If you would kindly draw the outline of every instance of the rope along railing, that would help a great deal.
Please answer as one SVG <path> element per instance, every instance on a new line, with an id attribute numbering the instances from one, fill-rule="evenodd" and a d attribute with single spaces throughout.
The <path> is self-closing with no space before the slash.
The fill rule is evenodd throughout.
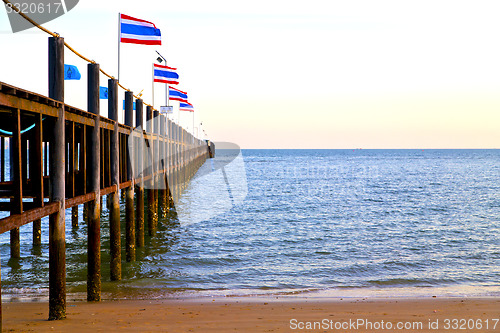
<path id="1" fill-rule="evenodd" d="M 32 24 L 34 26 L 54 37 L 60 37 L 60 35 L 49 30 L 45 28 L 26 15 L 16 6 L 8 0 L 2 0 L 5 4 L 11 6 L 12 9 L 22 17 Z M 90 63 L 96 64 L 96 62 L 84 56 L 69 45 L 68 43 L 64 42 L 65 47 L 67 48 L 76 55 L 87 62 Z M 100 72 L 104 75 L 111 79 L 115 79 L 115 77 L 110 75 L 101 68 L 100 67 Z M 118 81 L 118 86 L 127 91 L 132 91 L 125 87 Z M 158 111 L 153 105 L 143 102 L 143 104 L 147 106 L 152 106 L 153 110 Z M 140 99 L 141 97 L 137 95 L 133 95 L 135 99 Z"/>

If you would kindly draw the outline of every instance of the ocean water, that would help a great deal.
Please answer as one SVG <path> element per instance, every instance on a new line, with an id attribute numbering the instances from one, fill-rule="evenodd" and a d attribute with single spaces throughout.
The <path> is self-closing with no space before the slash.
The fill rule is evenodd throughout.
<path id="1" fill-rule="evenodd" d="M 109 282 L 109 234 L 107 210 L 102 215 L 102 242 L 103 292 L 105 297 L 113 298 L 199 296 L 288 295 L 331 296 L 410 296 L 414 295 L 479 296 L 500 296 L 500 150 L 243 150 L 234 161 L 221 168 L 208 161 L 177 204 L 179 213 L 172 210 L 161 220 L 156 235 L 146 239 L 146 247 L 138 250 L 137 262 L 123 264 L 123 281 Z M 21 227 L 21 260 L 9 260 L 9 233 L 0 235 L 0 249 L 3 293 L 14 297 L 42 297 L 48 294 L 48 221 L 43 220 L 42 249 L 33 249 L 31 245 L 31 225 Z M 86 226 L 82 221 L 79 229 L 72 230 L 69 210 L 67 216 L 67 271 L 68 291 L 76 297 L 85 291 L 86 275 Z"/>

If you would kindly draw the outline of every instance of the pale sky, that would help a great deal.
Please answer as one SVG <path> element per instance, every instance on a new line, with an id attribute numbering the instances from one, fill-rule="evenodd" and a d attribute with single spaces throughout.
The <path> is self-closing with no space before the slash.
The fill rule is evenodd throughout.
<path id="1" fill-rule="evenodd" d="M 162 46 L 122 44 L 120 82 L 138 94 L 142 89 L 145 102 L 152 103 L 151 64 L 156 58 L 155 49 L 163 54 L 180 75 L 179 89 L 187 91 L 196 112 L 196 123 L 202 121 L 209 138 L 215 141 L 229 141 L 248 148 L 500 148 L 500 19 L 500 0 L 459 1 L 455 0 L 410 1 L 402 0 L 318 0 L 300 1 L 264 0 L 244 1 L 226 0 L 104 1 L 82 0 L 73 10 L 43 26 L 64 36 L 65 41 L 113 75 L 117 75 L 117 44 L 118 12 L 153 22 L 162 31 Z M 47 34 L 35 29 L 13 35 L 4 9 L 0 13 L 0 81 L 47 95 Z M 86 109 L 86 63 L 65 50 L 65 63 L 78 66 L 82 75 L 82 81 L 66 81 L 66 103 Z M 155 84 L 155 108 L 164 105 L 164 84 Z M 181 122 L 186 127 L 192 127 L 190 114 L 184 112 Z M 106 101 L 102 101 L 102 114 L 106 116 Z M 107 78 L 101 75 L 101 85 L 107 85 Z"/>

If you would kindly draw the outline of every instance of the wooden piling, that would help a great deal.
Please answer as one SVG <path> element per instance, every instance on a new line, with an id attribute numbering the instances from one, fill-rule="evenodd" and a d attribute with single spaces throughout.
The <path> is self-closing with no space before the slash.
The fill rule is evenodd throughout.
<path id="1" fill-rule="evenodd" d="M 153 130 L 156 139 L 154 143 L 154 166 L 153 170 L 154 174 L 154 187 L 153 191 L 154 203 L 154 229 L 156 232 L 158 222 L 159 192 L 159 175 L 158 175 L 160 168 L 159 162 L 160 158 L 160 153 L 159 155 L 160 149 L 160 118 L 159 111 L 155 110 L 153 112 L 153 126 L 154 126 Z"/>
<path id="2" fill-rule="evenodd" d="M 22 189 L 22 159 L 21 136 L 21 117 L 20 110 L 16 109 L 12 113 L 13 136 L 12 137 L 11 158 L 10 162 L 11 168 L 11 178 L 14 188 L 13 197 L 11 200 L 11 214 L 21 214 L 23 210 L 23 205 L 22 198 L 23 194 Z M 10 231 L 10 252 L 11 258 L 20 258 L 20 235 L 19 228 L 15 228 Z"/>
<path id="3" fill-rule="evenodd" d="M 183 165 L 183 154 L 182 133 L 182 128 L 178 126 L 178 195 L 180 199 L 180 197 L 183 191 L 183 181 L 182 177 Z"/>
<path id="4" fill-rule="evenodd" d="M 50 216 L 49 221 L 49 320 L 58 320 L 66 318 L 66 267 L 65 244 L 65 146 L 65 117 L 64 104 L 61 103 L 58 108 L 58 115 L 54 120 L 52 126 L 53 131 L 52 140 L 49 146 L 50 172 L 50 201 L 58 203 L 58 211 Z M 59 101 L 64 103 L 64 39 L 60 37 L 49 37 L 49 97 Z"/>
<path id="5" fill-rule="evenodd" d="M 76 158 L 76 145 L 75 124 L 74 122 L 70 122 L 66 129 L 67 133 L 66 137 L 68 144 L 69 149 L 68 154 L 68 165 L 67 194 L 66 192 L 67 197 L 76 197 L 75 172 L 77 167 L 75 162 Z M 73 206 L 72 209 L 71 220 L 73 229 L 78 229 L 78 206 Z"/>
<path id="6" fill-rule="evenodd" d="M 133 181 L 132 182 L 131 186 L 127 187 L 125 200 L 126 202 L 126 261 L 135 261 L 136 256 L 135 222 L 134 202 L 133 165 L 131 158 L 133 156 L 133 149 L 128 144 L 128 154 L 129 158 L 127 158 L 127 180 Z M 125 125 L 133 127 L 133 92 L 129 91 L 125 91 Z M 131 132 L 127 140 L 133 140 Z"/>
<path id="7" fill-rule="evenodd" d="M 83 126 L 80 133 L 80 139 L 81 145 L 80 143 L 79 158 L 79 169 L 82 173 L 80 180 L 80 184 L 82 188 L 80 189 L 82 193 L 87 193 L 87 168 L 88 170 L 87 163 L 87 126 Z M 83 205 L 83 209 L 82 218 L 84 222 L 88 225 L 89 211 L 89 203 L 85 202 Z"/>
<path id="8" fill-rule="evenodd" d="M 78 229 L 79 225 L 78 216 L 79 218 L 78 210 L 78 206 L 73 206 L 72 209 L 72 215 L 71 213 L 72 219 L 72 228 L 74 229 Z"/>
<path id="9" fill-rule="evenodd" d="M 33 183 L 33 189 L 34 195 L 33 202 L 36 207 L 43 207 L 44 205 L 43 167 L 43 120 L 41 114 L 35 114 L 35 126 L 32 134 L 30 138 L 30 178 Z M 33 246 L 38 247 L 41 245 L 41 219 L 33 220 Z"/>
<path id="10" fill-rule="evenodd" d="M 116 190 L 110 194 L 110 198 L 111 202 L 110 207 L 110 253 L 111 257 L 110 262 L 110 277 L 112 281 L 116 281 L 121 280 L 122 273 L 121 264 L 121 242 L 120 219 L 119 187 L 120 181 L 119 154 L 119 139 L 118 116 L 118 81 L 115 79 L 108 79 L 108 117 L 115 121 L 114 130 L 111 134 L 111 154 L 110 158 L 111 168 L 111 185 L 116 186 Z"/>
<path id="11" fill-rule="evenodd" d="M 112 195 L 110 194 L 109 193 L 106 197 L 106 209 L 109 211 L 111 211 L 112 205 Z M 110 134 L 109 143 L 111 145 L 111 136 Z M 111 159 L 111 157 L 110 158 L 109 156 L 109 162 Z M 111 152 L 110 151 L 110 156 L 111 156 Z M 109 147 L 111 150 L 111 146 Z M 111 177 L 110 178 L 111 180 Z"/>
<path id="12" fill-rule="evenodd" d="M 169 156 L 170 152 L 170 140 L 171 132 L 170 121 L 167 117 L 165 124 L 166 141 L 165 144 L 165 175 L 164 173 L 165 180 L 166 190 L 165 188 L 166 202 L 166 212 L 168 212 L 170 208 L 170 202 L 169 179 L 170 175 L 169 174 L 171 166 L 170 165 L 170 160 Z"/>
<path id="13" fill-rule="evenodd" d="M 135 187 L 136 199 L 136 243 L 137 247 L 144 247 L 144 238 L 145 234 L 144 227 L 144 193 L 143 170 L 143 139 L 144 138 L 140 137 L 135 140 L 138 144 L 134 147 L 137 147 L 138 151 L 134 153 L 137 158 L 136 165 L 139 176 L 140 180 L 138 182 Z M 143 131 L 143 99 L 136 99 L 136 127 L 141 129 Z"/>
<path id="14" fill-rule="evenodd" d="M 177 169 L 177 162 L 176 158 L 177 154 L 176 131 L 176 124 L 172 122 L 172 133 L 171 135 L 172 139 L 170 156 L 171 170 L 171 181 L 170 188 L 173 202 L 174 201 L 175 202 L 177 198 L 176 197 L 177 189 L 176 191 L 177 181 L 176 177 Z"/>
<path id="15" fill-rule="evenodd" d="M 32 236 L 33 240 L 32 239 L 33 245 L 34 247 L 38 247 L 41 246 L 41 219 L 38 219 L 33 221 L 33 232 Z"/>
<path id="16" fill-rule="evenodd" d="M 0 181 L 3 182 L 5 181 L 5 138 L 2 136 L 0 139 Z"/>
<path id="17" fill-rule="evenodd" d="M 166 145 L 165 141 L 166 137 L 166 126 L 165 121 L 166 121 L 164 116 L 160 115 L 160 133 L 161 141 L 159 149 L 160 162 L 159 164 L 160 168 L 160 172 L 159 176 L 160 178 L 159 182 L 161 185 L 159 189 L 159 212 L 163 218 L 166 214 L 167 195 L 166 187 L 166 179 L 165 175 L 166 167 Z"/>
<path id="18" fill-rule="evenodd" d="M 155 227 L 154 219 L 155 221 L 154 210 L 154 179 L 155 178 L 151 177 L 149 181 L 147 192 L 147 213 L 148 229 L 148 233 L 151 237 L 154 233 Z M 154 170 L 154 145 L 153 140 L 151 135 L 148 141 L 149 147 L 149 151 L 151 154 L 147 156 L 149 165 L 148 172 L 148 176 L 153 176 Z M 153 114 L 152 107 L 147 106 L 146 111 L 146 131 L 151 134 L 153 131 Z"/>
<path id="19" fill-rule="evenodd" d="M 90 186 L 89 191 L 95 194 L 94 200 L 90 202 L 90 206 L 88 226 L 88 254 L 87 295 L 87 300 L 92 302 L 101 301 L 101 266 L 100 243 L 100 225 L 101 207 L 100 184 L 101 180 L 100 163 L 100 134 L 99 73 L 99 64 L 91 63 L 88 66 L 88 112 L 95 114 L 95 124 L 91 129 L 91 138 L 89 148 L 89 170 Z"/>
<path id="20" fill-rule="evenodd" d="M 89 222 L 88 221 L 88 211 L 89 211 L 88 207 L 88 203 L 84 203 L 83 205 L 83 209 L 82 218 L 85 223 Z"/>
<path id="21" fill-rule="evenodd" d="M 175 195 L 176 199 L 178 199 L 180 195 L 180 146 L 179 142 L 180 138 L 179 132 L 179 127 L 176 123 L 174 134 L 175 140 L 176 141 L 175 146 L 175 154 L 174 158 L 175 162 Z"/>
<path id="22" fill-rule="evenodd" d="M 167 172 L 169 200 L 169 205 L 170 207 L 174 207 L 174 203 L 172 193 L 173 195 L 173 170 L 174 164 L 173 157 L 174 145 L 173 126 L 173 122 L 169 120 L 168 121 L 168 133 L 169 137 L 168 152 L 167 156 L 168 158 L 168 168 Z"/>
<path id="23" fill-rule="evenodd" d="M 181 142 L 182 148 L 181 152 L 182 164 L 181 163 L 182 169 L 181 173 L 182 181 L 182 192 L 184 192 L 186 184 L 186 159 L 187 155 L 186 144 L 186 132 L 183 128 L 181 131 Z"/>

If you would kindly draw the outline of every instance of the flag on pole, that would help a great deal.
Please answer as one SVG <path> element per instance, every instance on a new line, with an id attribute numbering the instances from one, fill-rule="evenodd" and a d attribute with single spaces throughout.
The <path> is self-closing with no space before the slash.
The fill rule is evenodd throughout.
<path id="1" fill-rule="evenodd" d="M 175 88 L 171 87 L 169 87 L 169 100 L 173 100 L 186 103 L 188 102 L 188 98 L 187 93 Z"/>
<path id="2" fill-rule="evenodd" d="M 133 110 L 136 110 L 136 103 L 134 100 L 133 105 Z M 123 100 L 123 110 L 125 110 L 125 100 Z"/>
<path id="3" fill-rule="evenodd" d="M 187 102 L 185 103 L 181 102 L 179 106 L 179 110 L 182 111 L 194 112 L 194 108 L 193 105 Z"/>
<path id="4" fill-rule="evenodd" d="M 81 79 L 81 75 L 77 67 L 73 65 L 66 65 L 65 63 L 64 68 L 64 80 L 79 80 Z"/>
<path id="5" fill-rule="evenodd" d="M 176 72 L 176 68 L 169 67 L 164 65 L 154 64 L 154 82 L 158 82 L 170 84 L 178 84 L 179 75 Z"/>
<path id="6" fill-rule="evenodd" d="M 120 42 L 123 43 L 144 44 L 147 45 L 161 45 L 161 34 L 160 29 L 157 29 L 155 25 L 151 22 L 140 19 L 135 18 L 124 14 L 120 14 Z"/>
<path id="7" fill-rule="evenodd" d="M 108 99 L 108 88 L 106 87 L 101 86 L 99 87 L 100 89 L 100 99 Z"/>

